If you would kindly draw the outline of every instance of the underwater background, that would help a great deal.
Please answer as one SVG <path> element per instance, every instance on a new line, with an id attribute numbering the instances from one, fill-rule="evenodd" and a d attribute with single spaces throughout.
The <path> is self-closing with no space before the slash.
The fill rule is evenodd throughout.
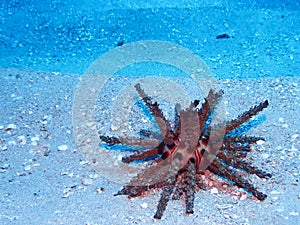
<path id="1" fill-rule="evenodd" d="M 212 224 L 300 224 L 300 190 L 299 186 L 300 150 L 300 2 L 295 0 L 244 0 L 180 0 L 176 1 L 166 0 L 108 0 L 66 1 L 56 0 L 1 0 L 0 5 L 0 214 L 0 224 Z M 152 193 L 146 198 L 129 199 L 123 196 L 113 196 L 122 186 L 93 169 L 82 155 L 75 141 L 72 116 L 74 93 L 83 76 L 94 61 L 109 51 L 133 42 L 147 40 L 168 41 L 188 49 L 197 55 L 205 62 L 225 93 L 223 100 L 226 104 L 226 115 L 234 117 L 258 102 L 268 98 L 270 105 L 264 112 L 265 119 L 259 126 L 251 129 L 251 134 L 262 136 L 267 140 L 249 157 L 259 166 L 273 174 L 273 179 L 263 182 L 252 176 L 254 183 L 269 196 L 263 203 L 250 199 L 239 199 L 237 195 L 209 191 L 196 193 L 194 215 L 185 216 L 183 201 L 170 201 L 162 220 L 152 219 L 160 193 Z M 111 79 L 103 89 L 100 96 L 107 98 L 97 108 L 105 119 L 115 96 L 132 80 L 129 75 L 142 76 L 158 73 L 177 73 L 171 68 L 150 65 L 146 66 L 141 65 L 120 73 L 125 80 Z M 178 83 L 183 82 L 191 96 L 198 96 L 192 82 L 174 80 Z M 110 123 L 104 119 L 103 124 Z"/>
<path id="2" fill-rule="evenodd" d="M 222 77 L 247 77 L 292 76 L 296 75 L 299 56 L 299 2 L 290 0 L 258 1 L 219 0 L 215 1 L 113 1 L 45 1 L 41 2 L 33 0 L 19 1 L 1 1 L 0 56 L 0 67 L 13 67 L 44 71 L 51 71 L 82 74 L 92 62 L 104 53 L 120 44 L 143 40 L 161 40 L 173 42 L 189 49 L 203 58 L 216 75 Z M 228 34 L 231 38 L 226 39 L 215 39 L 220 34 Z M 223 70 L 231 72 L 225 74 Z"/>

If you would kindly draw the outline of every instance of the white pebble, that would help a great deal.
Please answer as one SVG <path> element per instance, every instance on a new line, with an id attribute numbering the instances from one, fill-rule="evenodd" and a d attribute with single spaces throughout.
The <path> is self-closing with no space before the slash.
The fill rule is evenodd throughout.
<path id="1" fill-rule="evenodd" d="M 10 165 L 6 163 L 2 165 L 1 168 L 3 169 L 7 169 L 11 166 Z"/>
<path id="2" fill-rule="evenodd" d="M 281 192 L 274 190 L 269 193 L 273 195 L 277 194 L 281 194 Z"/>
<path id="3" fill-rule="evenodd" d="M 262 145 L 265 141 L 263 140 L 259 140 L 255 143 L 258 145 Z"/>
<path id="4" fill-rule="evenodd" d="M 298 216 L 300 214 L 297 212 L 290 212 L 289 214 L 293 216 Z"/>
<path id="5" fill-rule="evenodd" d="M 280 206 L 279 207 L 274 210 L 278 212 L 283 212 L 285 210 L 284 207 Z"/>
<path id="6" fill-rule="evenodd" d="M 213 188 L 209 191 L 213 194 L 218 194 L 218 189 L 217 188 Z"/>
<path id="7" fill-rule="evenodd" d="M 90 163 L 87 161 L 82 161 L 81 160 L 80 165 L 85 165 Z"/>
<path id="8" fill-rule="evenodd" d="M 247 194 L 242 194 L 240 198 L 240 200 L 246 200 L 247 198 Z"/>
<path id="9" fill-rule="evenodd" d="M 113 163 L 114 166 L 118 166 L 119 165 L 119 161 L 117 160 L 116 159 Z"/>
<path id="10" fill-rule="evenodd" d="M 17 141 L 21 143 L 23 145 L 27 144 L 26 143 L 26 139 L 25 136 L 21 135 L 23 136 L 18 136 Z"/>
<path id="11" fill-rule="evenodd" d="M 295 134 L 291 136 L 291 139 L 295 139 L 299 137 L 299 134 Z"/>
<path id="12" fill-rule="evenodd" d="M 111 130 L 113 131 L 117 131 L 118 129 L 119 128 L 114 125 L 111 125 Z"/>
<path id="13" fill-rule="evenodd" d="M 94 122 L 89 122 L 88 121 L 87 126 L 90 127 L 94 126 Z"/>
<path id="14" fill-rule="evenodd" d="M 224 214 L 224 218 L 227 219 L 231 218 L 230 217 L 228 214 Z"/>
<path id="15" fill-rule="evenodd" d="M 5 129 L 16 129 L 18 127 L 14 124 L 8 124 L 7 128 Z"/>
<path id="16" fill-rule="evenodd" d="M 26 176 L 26 173 L 25 173 L 21 172 L 23 173 L 17 172 L 16 171 L 17 176 Z"/>
<path id="17" fill-rule="evenodd" d="M 145 123 L 149 122 L 148 121 L 147 119 L 143 118 L 142 117 L 142 122 Z"/>
<path id="18" fill-rule="evenodd" d="M 62 145 L 58 146 L 58 148 L 59 151 L 64 151 L 68 149 L 68 146 L 66 145 Z"/>
<path id="19" fill-rule="evenodd" d="M 148 204 L 146 203 L 142 203 L 141 206 L 141 208 L 146 209 L 148 206 Z"/>
<path id="20" fill-rule="evenodd" d="M 89 178 L 83 178 L 82 180 L 82 184 L 86 186 L 89 186 L 93 184 L 93 180 Z"/>
<path id="21" fill-rule="evenodd" d="M 70 173 L 66 175 L 68 175 L 68 177 L 74 177 L 74 173 Z"/>
<path id="22" fill-rule="evenodd" d="M 123 157 L 121 154 L 117 156 L 117 160 L 121 161 Z"/>
<path id="23" fill-rule="evenodd" d="M 63 198 L 68 198 L 70 194 L 70 192 L 65 193 L 62 197 Z"/>
<path id="24" fill-rule="evenodd" d="M 14 141 L 9 141 L 8 144 L 10 146 L 16 145 L 16 142 Z"/>
<path id="25" fill-rule="evenodd" d="M 1 130 L 5 127 L 3 125 L 0 125 L 0 130 Z"/>
<path id="26" fill-rule="evenodd" d="M 294 151 L 294 152 L 298 151 L 297 147 L 296 149 L 294 145 L 292 145 L 292 149 L 291 147 L 290 151 Z"/>
<path id="27" fill-rule="evenodd" d="M 45 120 L 41 122 L 44 126 L 45 125 L 49 122 L 46 120 Z"/>
<path id="28" fill-rule="evenodd" d="M 36 142 L 39 141 L 39 137 L 37 136 L 33 137 L 31 139 L 32 142 Z"/>
<path id="29" fill-rule="evenodd" d="M 264 153 L 261 155 L 263 159 L 265 159 L 269 158 L 270 155 L 266 153 Z"/>
<path id="30" fill-rule="evenodd" d="M 23 168 L 25 169 L 23 170 L 28 171 L 32 169 L 32 166 L 30 165 L 28 165 Z"/>
<path id="31" fill-rule="evenodd" d="M 89 175 L 90 178 L 93 179 L 98 178 L 100 176 L 96 173 L 94 174 Z"/>
<path id="32" fill-rule="evenodd" d="M 281 117 L 277 120 L 282 123 L 284 122 L 284 119 Z"/>
<path id="33" fill-rule="evenodd" d="M 239 216 L 235 214 L 231 214 L 231 216 L 234 220 L 235 219 L 239 218 Z"/>

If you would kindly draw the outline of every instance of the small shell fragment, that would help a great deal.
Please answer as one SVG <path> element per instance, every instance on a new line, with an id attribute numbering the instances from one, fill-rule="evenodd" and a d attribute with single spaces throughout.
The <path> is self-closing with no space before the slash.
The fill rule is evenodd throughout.
<path id="1" fill-rule="evenodd" d="M 58 148 L 59 151 L 64 151 L 68 149 L 68 146 L 66 145 L 62 145 L 58 146 Z"/>
<path id="2" fill-rule="evenodd" d="M 30 165 L 28 165 L 24 167 L 24 171 L 30 171 L 32 168 L 32 166 Z"/>
<path id="3" fill-rule="evenodd" d="M 96 189 L 96 192 L 99 194 L 105 192 L 105 189 L 102 187 L 100 187 Z"/>
<path id="4" fill-rule="evenodd" d="M 82 184 L 85 186 L 89 186 L 93 184 L 93 180 L 89 178 L 83 178 L 82 180 Z"/>
<path id="5" fill-rule="evenodd" d="M 17 128 L 17 125 L 13 124 L 8 124 L 7 129 L 6 127 L 6 131 L 12 130 Z"/>
<path id="6" fill-rule="evenodd" d="M 23 134 L 22 136 L 18 136 L 17 139 L 18 142 L 22 144 L 20 145 L 25 145 L 27 143 L 26 138 Z"/>
<path id="7" fill-rule="evenodd" d="M 265 141 L 263 140 L 259 140 L 255 143 L 258 145 L 262 145 Z"/>
<path id="8" fill-rule="evenodd" d="M 36 142 L 39 141 L 39 137 L 37 136 L 33 137 L 31 139 L 32 142 Z"/>
<path id="9" fill-rule="evenodd" d="M 299 137 L 299 134 L 295 134 L 291 136 L 291 139 L 295 139 Z"/>
<path id="10" fill-rule="evenodd" d="M 218 189 L 217 188 L 213 188 L 209 191 L 213 194 L 218 194 Z"/>
<path id="11" fill-rule="evenodd" d="M 148 204 L 146 203 L 142 203 L 141 206 L 141 208 L 146 209 L 148 206 Z"/>

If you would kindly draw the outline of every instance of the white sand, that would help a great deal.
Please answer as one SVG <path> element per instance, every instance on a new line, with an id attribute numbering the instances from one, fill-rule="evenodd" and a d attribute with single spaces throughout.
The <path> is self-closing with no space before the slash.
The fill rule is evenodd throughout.
<path id="1" fill-rule="evenodd" d="M 1 178 L 0 189 L 0 224 L 152 224 L 160 191 L 143 198 L 129 199 L 124 196 L 112 196 L 122 187 L 102 177 L 86 164 L 74 141 L 71 112 L 72 108 L 72 97 L 80 76 L 75 74 L 60 74 L 45 72 L 24 71 L 15 69 L 0 69 L 0 88 L 0 174 Z M 277 78 L 232 80 L 218 80 L 225 93 L 223 101 L 229 101 L 226 108 L 232 118 L 264 99 L 269 99 L 270 106 L 260 114 L 266 116 L 266 120 L 257 127 L 250 130 L 249 134 L 266 137 L 266 141 L 250 157 L 259 167 L 273 174 L 270 180 L 262 181 L 254 177 L 250 177 L 259 189 L 269 196 L 263 203 L 252 199 L 238 200 L 234 195 L 206 192 L 198 192 L 195 201 L 194 215 L 185 216 L 185 207 L 182 201 L 170 201 L 162 219 L 155 224 L 300 224 L 300 202 L 299 174 L 300 168 L 300 121 L 299 117 L 300 97 L 300 79 L 295 77 Z"/>

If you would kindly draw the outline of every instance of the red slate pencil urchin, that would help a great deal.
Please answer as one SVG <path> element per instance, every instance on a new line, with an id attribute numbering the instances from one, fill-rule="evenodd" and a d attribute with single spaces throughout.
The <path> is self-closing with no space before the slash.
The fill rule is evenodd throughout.
<path id="1" fill-rule="evenodd" d="M 190 107 L 184 110 L 180 110 L 180 105 L 176 105 L 175 122 L 173 130 L 170 121 L 166 119 L 157 102 L 153 102 L 151 98 L 143 90 L 137 83 L 135 87 L 140 97 L 155 118 L 160 130 L 161 135 L 156 134 L 149 131 L 141 130 L 140 133 L 146 138 L 156 144 L 154 148 L 138 152 L 128 157 L 123 157 L 122 162 L 127 163 L 139 160 L 153 160 L 152 164 L 120 190 L 116 195 L 126 195 L 129 197 L 136 197 L 141 196 L 152 190 L 160 188 L 162 192 L 154 218 L 160 219 L 162 216 L 171 197 L 174 200 L 184 196 L 187 214 L 193 214 L 195 192 L 200 189 L 206 189 L 203 178 L 207 171 L 229 180 L 231 185 L 235 185 L 242 188 L 259 200 L 263 200 L 268 196 L 257 190 L 247 179 L 247 175 L 254 174 L 260 178 L 270 178 L 272 175 L 253 166 L 245 160 L 247 153 L 251 151 L 251 145 L 264 138 L 260 137 L 247 136 L 240 132 L 234 132 L 269 105 L 267 100 L 266 100 L 248 110 L 235 119 L 216 125 L 211 124 L 211 117 L 224 91 L 215 92 L 211 89 L 200 108 L 195 108 L 199 105 L 200 101 L 196 100 L 190 104 Z M 131 140 L 120 137 L 112 137 L 103 135 L 99 138 L 108 145 L 143 145 L 143 141 L 134 138 Z M 214 151 L 211 150 L 212 146 L 219 142 L 218 149 Z M 176 168 L 175 172 L 166 174 L 166 168 L 168 170 Z M 196 133 L 196 141 L 192 140 Z M 203 167 L 206 162 L 207 166 Z M 166 166 L 174 165 L 170 167 Z"/>

